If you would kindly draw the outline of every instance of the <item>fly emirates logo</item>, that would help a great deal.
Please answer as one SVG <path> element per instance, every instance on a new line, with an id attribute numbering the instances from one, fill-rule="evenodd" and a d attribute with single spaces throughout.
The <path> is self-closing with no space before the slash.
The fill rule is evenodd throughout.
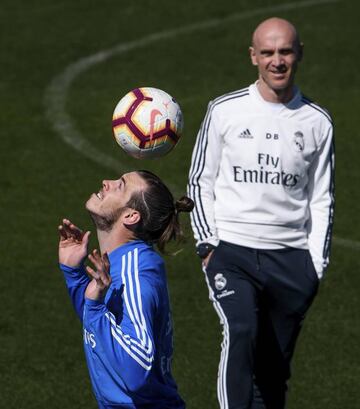
<path id="1" fill-rule="evenodd" d="M 300 175 L 286 172 L 281 169 L 280 164 L 280 157 L 270 155 L 263 153 L 258 153 L 257 158 L 257 167 L 253 169 L 245 169 L 241 166 L 233 166 L 233 171 L 234 181 L 240 183 L 256 183 L 265 184 L 282 185 L 286 187 L 295 187 L 300 179 Z"/>

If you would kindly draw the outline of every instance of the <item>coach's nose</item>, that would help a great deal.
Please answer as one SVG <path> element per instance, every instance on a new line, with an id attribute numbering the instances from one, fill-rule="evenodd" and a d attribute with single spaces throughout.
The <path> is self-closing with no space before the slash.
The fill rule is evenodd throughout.
<path id="1" fill-rule="evenodd" d="M 275 53 L 274 55 L 273 62 L 276 67 L 282 66 L 284 62 L 282 57 L 279 53 Z"/>

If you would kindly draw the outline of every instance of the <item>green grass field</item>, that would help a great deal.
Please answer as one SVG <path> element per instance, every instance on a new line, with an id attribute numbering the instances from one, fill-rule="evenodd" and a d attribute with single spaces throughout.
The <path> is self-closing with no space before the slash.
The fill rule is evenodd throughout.
<path id="1" fill-rule="evenodd" d="M 83 205 L 90 193 L 98 190 L 102 179 L 116 177 L 125 170 L 146 168 L 159 174 L 172 188 L 177 196 L 184 193 L 192 148 L 208 101 L 223 93 L 243 87 L 254 81 L 257 73 L 250 64 L 247 50 L 253 28 L 263 19 L 275 15 L 289 19 L 297 25 L 305 46 L 305 56 L 299 70 L 298 82 L 304 93 L 330 109 L 336 123 L 337 169 L 337 201 L 332 262 L 303 329 L 294 360 L 289 409 L 354 409 L 359 406 L 360 352 L 359 296 L 360 278 L 359 165 L 360 143 L 358 118 L 360 82 L 358 72 L 360 32 L 358 22 L 360 7 L 358 1 L 225 0 L 139 1 L 131 2 L 108 0 L 98 1 L 2 0 L 0 7 L 1 35 L 0 67 L 1 197 L 1 225 L 0 408 L 13 409 L 96 408 L 89 381 L 82 348 L 82 330 L 69 302 L 62 276 L 57 267 L 57 225 L 64 215 L 86 229 L 93 229 Z M 175 328 L 174 374 L 189 409 L 217 409 L 216 380 L 221 337 L 218 319 L 208 299 L 207 288 L 196 256 L 188 219 L 183 218 L 188 240 L 176 257 L 166 257 Z M 137 86 L 151 86 L 163 89 L 176 97 L 185 113 L 185 132 L 179 145 L 169 156 L 157 161 L 137 161 L 126 156 L 112 139 L 111 116 L 116 102 L 128 91 Z M 97 163 L 93 158 L 100 153 L 104 156 Z M 83 143 L 77 150 L 72 145 Z"/>

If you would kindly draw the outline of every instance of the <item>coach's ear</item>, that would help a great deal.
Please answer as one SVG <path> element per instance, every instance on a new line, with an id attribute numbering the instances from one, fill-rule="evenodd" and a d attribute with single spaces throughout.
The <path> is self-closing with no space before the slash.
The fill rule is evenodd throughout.
<path id="1" fill-rule="evenodd" d="M 249 49 L 249 53 L 251 61 L 254 66 L 257 66 L 258 64 L 255 48 L 252 46 L 250 46 Z"/>
<path id="2" fill-rule="evenodd" d="M 131 208 L 126 208 L 128 209 L 125 209 L 121 216 L 122 222 L 123 222 L 125 226 L 129 227 L 134 225 L 140 222 L 141 218 L 140 212 L 136 210 Z"/>

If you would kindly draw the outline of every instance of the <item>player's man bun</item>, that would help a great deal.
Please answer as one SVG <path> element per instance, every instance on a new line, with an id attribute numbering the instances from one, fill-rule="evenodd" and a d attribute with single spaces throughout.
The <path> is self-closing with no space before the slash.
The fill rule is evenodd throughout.
<path id="1" fill-rule="evenodd" d="M 172 194 L 160 178 L 151 172 L 145 170 L 135 171 L 146 182 L 146 190 L 135 192 L 126 205 L 140 212 L 141 218 L 140 222 L 132 228 L 136 237 L 147 242 L 156 244 L 161 252 L 165 252 L 165 245 L 172 240 L 180 240 L 183 236 L 178 217 L 180 212 L 189 212 L 193 209 L 194 205 L 193 201 L 185 195 L 175 202 Z"/>
<path id="2" fill-rule="evenodd" d="M 175 207 L 176 213 L 185 212 L 190 212 L 192 211 L 194 207 L 194 203 L 193 200 L 186 196 L 183 196 L 175 202 Z"/>

